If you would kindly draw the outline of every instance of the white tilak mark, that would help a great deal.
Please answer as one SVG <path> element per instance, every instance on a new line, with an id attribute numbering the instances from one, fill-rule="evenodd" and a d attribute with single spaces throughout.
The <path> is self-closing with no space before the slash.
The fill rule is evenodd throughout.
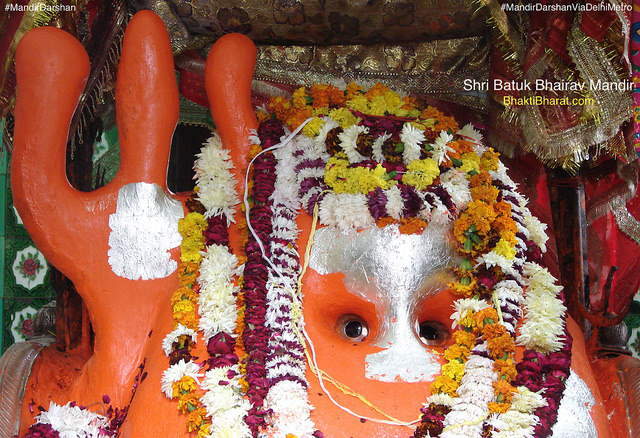
<path id="1" fill-rule="evenodd" d="M 182 240 L 178 230 L 178 220 L 184 216 L 181 204 L 167 195 L 159 185 L 146 183 L 132 183 L 124 186 L 119 190 L 116 212 L 109 217 L 109 226 L 112 230 L 109 236 L 108 260 L 114 273 L 121 277 L 133 280 L 147 280 L 167 277 L 177 269 L 177 264 L 171 257 L 169 250 L 178 246 Z"/>
<path id="2" fill-rule="evenodd" d="M 420 303 L 446 288 L 447 269 L 454 264 L 454 254 L 448 243 L 445 228 L 432 224 L 420 235 L 401 235 L 397 226 L 388 226 L 383 229 L 375 227 L 352 234 L 347 234 L 334 227 L 324 227 L 317 231 L 311 252 L 309 266 L 321 274 L 340 272 L 344 274 L 343 282 L 349 292 L 375 304 L 379 323 L 379 331 L 374 344 L 384 350 L 366 356 L 366 378 L 387 382 L 401 381 L 408 382 L 430 381 L 440 372 L 440 364 L 436 357 L 419 339 L 417 332 L 417 309 Z"/>

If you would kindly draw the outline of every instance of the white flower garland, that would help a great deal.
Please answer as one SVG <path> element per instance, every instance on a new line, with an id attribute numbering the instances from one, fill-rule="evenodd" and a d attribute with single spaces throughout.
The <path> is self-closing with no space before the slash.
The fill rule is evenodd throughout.
<path id="1" fill-rule="evenodd" d="M 35 424 L 46 424 L 50 425 L 52 429 L 58 432 L 61 438 L 96 438 L 107 435 L 101 433 L 101 428 L 105 428 L 109 423 L 109 419 L 104 416 L 76 406 L 71 406 L 71 402 L 61 406 L 51 402 L 48 410 L 37 415 Z"/>

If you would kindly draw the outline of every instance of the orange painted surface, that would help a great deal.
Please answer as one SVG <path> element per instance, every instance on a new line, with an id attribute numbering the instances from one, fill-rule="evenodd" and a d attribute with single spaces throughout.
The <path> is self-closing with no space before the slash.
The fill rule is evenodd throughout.
<path id="1" fill-rule="evenodd" d="M 86 303 L 96 335 L 94 354 L 87 361 L 86 350 L 64 355 L 48 350 L 39 357 L 29 383 L 23 410 L 23 433 L 33 420 L 27 406 L 31 400 L 47 408 L 49 399 L 61 403 L 73 400 L 85 406 L 98 401 L 107 393 L 114 405 L 122 407 L 129 403 L 133 379 L 142 360 L 146 359 L 148 378 L 140 385 L 122 430 L 122 437 L 187 437 L 183 416 L 178 414 L 177 403 L 166 399 L 160 390 L 160 377 L 169 364 L 160 344 L 173 325 L 169 297 L 177 286 L 176 274 L 157 280 L 133 281 L 116 276 L 107 262 L 109 228 L 108 218 L 115 210 L 118 191 L 122 185 L 133 182 L 154 182 L 166 188 L 166 171 L 171 138 L 177 119 L 178 97 L 168 36 L 160 18 L 145 10 L 135 15 L 126 32 L 117 85 L 117 117 L 121 138 L 121 167 L 114 181 L 91 194 L 75 191 L 66 180 L 64 166 L 68 124 L 89 70 L 87 55 L 78 42 L 60 29 L 40 28 L 24 36 L 17 53 L 18 97 L 12 176 L 15 204 L 37 246 L 51 262 L 73 280 Z M 346 292 L 339 274 L 321 276 L 309 269 L 304 281 L 306 325 L 316 348 L 320 368 L 365 397 L 388 414 L 404 421 L 419 418 L 419 409 L 428 394 L 429 383 L 382 383 L 364 378 L 365 355 L 378 350 L 365 341 L 356 345 L 341 338 L 335 329 L 335 320 L 345 313 L 356 313 L 370 323 L 370 340 L 375 336 L 377 320 L 373 306 Z M 239 168 L 238 187 L 242 189 L 248 132 L 258 126 L 250 103 L 250 86 L 256 50 L 249 39 L 241 35 L 227 35 L 214 46 L 207 61 L 206 86 L 216 126 Z M 312 416 L 327 438 L 409 436 L 409 429 L 364 422 L 337 409 L 320 390 L 317 379 L 308 371 L 310 400 L 316 408 Z M 598 393 L 583 340 L 575 325 L 570 325 L 574 340 L 574 369 Z M 446 291 L 423 305 L 422 317 L 449 325 L 453 297 Z M 380 417 L 376 412 L 327 384 L 330 391 L 341 402 L 361 415 Z M 601 438 L 607 437 L 607 419 L 598 394 L 598 405 L 593 413 Z M 304 214 L 299 221 L 303 230 L 299 252 L 303 253 L 310 226 L 310 218 Z M 232 227 L 233 245 L 237 253 L 239 236 L 237 230 Z M 178 259 L 178 249 L 172 250 L 173 259 Z M 200 349 L 195 355 L 205 358 L 205 352 Z"/>

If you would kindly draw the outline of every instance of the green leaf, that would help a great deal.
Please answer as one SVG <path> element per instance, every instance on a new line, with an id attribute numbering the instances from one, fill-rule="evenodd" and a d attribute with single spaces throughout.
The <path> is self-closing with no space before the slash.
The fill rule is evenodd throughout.
<path id="1" fill-rule="evenodd" d="M 470 259 L 464 258 L 461 264 L 461 268 L 465 270 L 471 270 L 474 268 L 469 260 Z"/>
<path id="2" fill-rule="evenodd" d="M 397 171 L 393 171 L 386 173 L 383 177 L 383 178 L 385 181 L 389 181 L 396 177 L 398 173 Z"/>
<path id="3" fill-rule="evenodd" d="M 396 145 L 395 152 L 398 153 L 402 153 L 404 151 L 405 147 L 404 143 L 402 142 L 398 142 Z"/>
<path id="4" fill-rule="evenodd" d="M 467 286 L 470 285 L 471 281 L 470 278 L 466 277 L 463 277 L 460 281 L 460 282 L 463 286 Z"/>
<path id="5" fill-rule="evenodd" d="M 473 248 L 473 244 L 471 239 L 469 238 L 467 238 L 464 244 L 464 249 L 467 251 L 471 251 Z"/>
<path id="6" fill-rule="evenodd" d="M 429 144 L 424 144 L 426 145 L 422 145 L 422 149 L 428 152 L 430 152 L 434 150 L 434 148 Z"/>
<path id="7" fill-rule="evenodd" d="M 470 176 L 474 176 L 478 174 L 479 172 L 474 169 L 474 170 L 469 171 L 468 173 Z"/>
<path id="8" fill-rule="evenodd" d="M 307 105 L 312 105 L 313 101 L 313 97 L 309 96 L 305 96 L 305 101 Z"/>
<path id="9" fill-rule="evenodd" d="M 481 240 L 477 234 L 473 234 L 471 237 L 474 243 L 479 244 L 481 243 Z"/>
<path id="10" fill-rule="evenodd" d="M 462 166 L 463 163 L 462 162 L 460 159 L 452 158 L 451 159 L 452 163 L 455 167 L 459 167 Z"/>

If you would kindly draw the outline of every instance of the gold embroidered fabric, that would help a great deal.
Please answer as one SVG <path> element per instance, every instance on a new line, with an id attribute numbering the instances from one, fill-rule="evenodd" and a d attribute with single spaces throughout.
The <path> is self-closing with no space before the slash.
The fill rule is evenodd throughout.
<path id="1" fill-rule="evenodd" d="M 227 33 L 236 32 L 244 33 L 257 43 L 286 45 L 295 44 L 305 44 L 312 45 L 399 43 L 480 35 L 485 30 L 485 17 L 470 0 L 382 0 L 373 2 L 369 0 L 323 0 L 319 1 L 283 0 L 264 1 L 260 0 L 136 0 L 131 2 L 135 10 L 150 9 L 162 17 L 169 30 L 175 53 L 188 48 L 199 48 Z"/>
<path id="2" fill-rule="evenodd" d="M 354 80 L 382 82 L 394 88 L 415 94 L 453 102 L 486 112 L 486 96 L 469 94 L 464 89 L 464 81 L 471 78 L 481 81 L 488 80 L 488 39 L 480 37 L 470 37 L 462 39 L 442 40 L 401 45 L 342 45 L 326 47 L 314 46 L 259 46 L 255 75 L 256 79 L 272 82 L 310 86 L 316 83 L 336 83 Z"/>

